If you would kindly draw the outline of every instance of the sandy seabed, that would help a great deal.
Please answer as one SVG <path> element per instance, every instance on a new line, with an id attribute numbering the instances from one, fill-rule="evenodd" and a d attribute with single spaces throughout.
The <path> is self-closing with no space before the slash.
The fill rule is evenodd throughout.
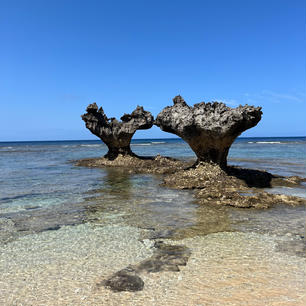
<path id="1" fill-rule="evenodd" d="M 191 255 L 186 266 L 179 272 L 144 273 L 140 275 L 145 284 L 143 291 L 133 292 L 115 292 L 98 285 L 102 280 L 119 270 L 148 258 L 153 254 L 153 241 L 140 239 L 141 231 L 135 227 L 112 226 L 96 226 L 89 223 L 75 226 L 67 226 L 55 231 L 47 231 L 37 234 L 24 236 L 1 247 L 0 266 L 0 305 L 46 306 L 69 305 L 73 306 L 118 305 L 249 305 L 289 305 L 305 305 L 305 258 L 276 251 L 279 241 L 286 243 L 293 239 L 289 236 L 276 236 L 264 234 L 229 232 L 216 233 L 177 241 L 166 240 L 167 244 L 186 245 L 191 251 Z"/>

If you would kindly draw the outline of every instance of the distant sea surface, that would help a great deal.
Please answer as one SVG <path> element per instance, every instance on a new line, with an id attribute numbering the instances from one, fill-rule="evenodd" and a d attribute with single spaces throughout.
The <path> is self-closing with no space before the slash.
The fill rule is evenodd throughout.
<path id="1" fill-rule="evenodd" d="M 119 188 L 122 180 L 111 182 L 112 178 L 108 171 L 101 169 L 92 169 L 74 166 L 71 161 L 83 158 L 103 156 L 107 151 L 106 146 L 99 140 L 80 141 L 44 141 L 22 142 L 0 142 L 0 212 L 4 213 L 21 211 L 35 207 L 43 208 L 66 203 L 78 203 L 84 201 L 96 191 L 107 187 L 108 195 L 111 188 Z M 229 164 L 245 167 L 266 170 L 272 173 L 289 176 L 294 175 L 306 177 L 306 137 L 277 138 L 238 138 L 232 146 L 229 155 Z M 183 159 L 195 159 L 195 155 L 184 141 L 180 139 L 139 139 L 132 141 L 132 150 L 137 154 L 145 156 L 153 156 L 158 154 Z M 136 190 L 141 186 L 151 186 L 147 175 L 137 175 L 129 178 L 128 188 Z M 284 192 L 304 196 L 304 190 L 291 189 Z"/>

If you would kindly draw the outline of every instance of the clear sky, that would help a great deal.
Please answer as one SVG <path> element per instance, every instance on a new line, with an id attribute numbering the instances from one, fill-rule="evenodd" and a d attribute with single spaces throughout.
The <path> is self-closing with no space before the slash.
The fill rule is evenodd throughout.
<path id="1" fill-rule="evenodd" d="M 94 101 L 103 108 L 109 117 L 120 117 L 123 113 L 132 111 L 139 104 L 156 116 L 163 107 L 172 104 L 172 98 L 180 93 L 189 104 L 212 100 L 223 101 L 232 107 L 246 103 L 263 107 L 263 117 L 258 126 L 246 132 L 241 136 L 306 136 L 306 48 L 305 23 L 306 9 L 304 0 L 156 0 L 96 0 L 36 0 L 0 0 L 0 100 L 1 106 L 0 141 L 75 139 L 96 139 L 85 127 L 80 117 L 88 104 Z M 137 132 L 135 138 L 173 137 L 155 127 L 149 130 Z"/>

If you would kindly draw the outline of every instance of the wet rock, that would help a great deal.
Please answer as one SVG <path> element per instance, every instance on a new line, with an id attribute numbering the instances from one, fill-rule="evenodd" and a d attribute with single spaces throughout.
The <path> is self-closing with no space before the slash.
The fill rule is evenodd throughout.
<path id="1" fill-rule="evenodd" d="M 144 272 L 149 273 L 154 273 L 164 271 L 180 272 L 179 266 L 185 266 L 191 254 L 190 250 L 186 247 L 181 245 L 168 245 L 161 242 L 155 242 L 154 247 L 156 248 L 153 256 L 141 262 L 136 265 L 130 266 L 113 274 L 111 277 L 97 284 L 98 287 L 102 285 L 116 292 L 123 291 L 139 291 L 143 289 L 144 283 L 139 275 Z"/>
<path id="2" fill-rule="evenodd" d="M 176 96 L 173 100 L 174 105 L 164 108 L 158 115 L 154 124 L 160 127 L 163 131 L 176 134 L 187 142 L 195 153 L 199 161 L 212 162 L 216 163 L 225 168 L 227 164 L 227 157 L 230 147 L 236 138 L 244 131 L 257 125 L 261 118 L 262 113 L 260 107 L 248 106 L 248 105 L 231 108 L 222 103 L 216 102 L 200 103 L 196 104 L 192 107 L 188 106 L 181 96 Z"/>
<path id="3" fill-rule="evenodd" d="M 186 247 L 181 245 L 168 245 L 161 242 L 156 242 L 154 245 L 156 249 L 154 255 L 150 258 L 141 262 L 137 265 L 133 266 L 133 269 L 139 273 L 145 271 L 149 273 L 155 272 L 168 271 L 176 272 L 180 271 L 179 266 L 185 266 L 191 254 L 190 250 Z"/>
<path id="4" fill-rule="evenodd" d="M 13 241 L 19 237 L 35 233 L 58 230 L 63 226 L 72 226 L 84 223 L 86 219 L 86 208 L 84 203 L 80 202 L 81 203 L 68 203 L 57 205 L 51 208 L 49 207 L 39 207 L 39 209 L 34 209 L 0 214 L 0 242 Z"/>
<path id="5" fill-rule="evenodd" d="M 3 243 L 7 243 L 13 240 L 13 237 L 16 236 L 16 230 L 14 222 L 9 218 L 2 217 L 0 214 L 0 244 Z"/>
<path id="6" fill-rule="evenodd" d="M 162 230 L 151 232 L 147 234 L 147 238 L 150 239 L 155 240 L 153 239 L 169 238 L 173 236 L 175 232 L 176 231 L 172 230 L 165 229 L 163 230 Z"/>
<path id="7" fill-rule="evenodd" d="M 243 181 L 250 187 L 255 187 L 264 188 L 271 187 L 272 183 L 273 180 L 277 177 L 268 172 L 260 170 L 242 168 L 238 167 L 230 166 L 231 167 L 227 167 L 226 172 L 229 176 L 232 176 L 237 178 Z"/>
<path id="8" fill-rule="evenodd" d="M 108 279 L 102 282 L 101 284 L 115 292 L 126 291 L 130 291 L 132 292 L 139 291 L 143 290 L 144 284 L 143 280 L 136 274 L 135 270 L 129 267 L 115 273 Z"/>
<path id="9" fill-rule="evenodd" d="M 153 272 L 170 271 L 176 272 L 180 271 L 178 265 L 173 264 L 169 264 L 159 259 L 152 258 L 142 262 L 137 268 L 138 268 L 138 271 L 145 271 L 149 273 Z"/>
<path id="10" fill-rule="evenodd" d="M 256 177 L 261 177 L 262 180 L 258 182 L 257 186 L 264 187 L 268 184 L 273 176 L 256 170 L 247 171 L 247 169 L 240 169 L 237 176 L 236 170 L 231 172 L 231 176 L 217 164 L 201 162 L 197 165 L 187 170 L 182 170 L 172 174 L 167 175 L 164 179 L 163 185 L 174 188 L 181 189 L 196 189 L 195 195 L 198 200 L 198 203 L 203 204 L 224 205 L 242 208 L 268 208 L 277 204 L 284 204 L 292 206 L 302 205 L 306 205 L 306 199 L 294 196 L 268 193 L 259 188 L 249 188 L 250 181 L 256 187 Z"/>
<path id="11" fill-rule="evenodd" d="M 288 254 L 288 255 L 302 257 L 306 257 L 306 240 L 304 239 L 295 239 L 291 241 L 284 241 L 278 242 L 276 249 L 276 251 Z"/>
<path id="12" fill-rule="evenodd" d="M 284 177 L 282 176 L 275 176 L 272 181 L 272 186 L 279 186 L 290 187 L 294 187 L 301 186 L 301 184 L 306 182 L 306 178 L 304 178 L 297 176 Z"/>
<path id="13" fill-rule="evenodd" d="M 119 154 L 115 160 L 111 160 L 105 157 L 101 158 L 92 158 L 82 159 L 74 162 L 76 166 L 82 166 L 98 168 L 113 167 L 120 169 L 126 173 L 153 173 L 158 174 L 173 173 L 181 169 L 188 168 L 190 163 L 188 163 L 168 157 L 165 157 L 158 155 L 155 157 L 142 157 L 128 156 Z"/>
<path id="14" fill-rule="evenodd" d="M 83 121 L 85 121 L 86 126 L 91 132 L 102 140 L 108 146 L 108 152 L 104 157 L 113 161 L 119 154 L 123 155 L 136 156 L 131 150 L 130 145 L 131 140 L 135 132 L 138 130 L 151 128 L 153 124 L 153 117 L 150 112 L 144 110 L 143 107 L 139 106 L 130 114 L 124 114 L 119 122 L 116 118 L 107 118 L 101 106 L 99 109 L 96 103 L 88 105 L 85 114 L 81 116 Z"/>
<path id="15" fill-rule="evenodd" d="M 62 227 L 58 225 L 55 226 L 53 226 L 43 229 L 43 231 L 49 231 L 58 230 Z"/>

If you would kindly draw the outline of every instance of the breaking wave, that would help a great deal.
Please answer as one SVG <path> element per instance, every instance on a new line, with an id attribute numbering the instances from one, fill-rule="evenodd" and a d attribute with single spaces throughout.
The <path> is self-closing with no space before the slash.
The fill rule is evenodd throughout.
<path id="1" fill-rule="evenodd" d="M 99 144 L 82 144 L 79 146 L 84 147 L 99 147 L 103 145 Z"/>
<path id="2" fill-rule="evenodd" d="M 131 143 L 132 146 L 151 146 L 151 143 L 135 144 Z"/>
<path id="3" fill-rule="evenodd" d="M 256 142 L 247 142 L 250 143 L 265 144 L 281 144 L 285 142 L 275 141 L 258 141 Z"/>

